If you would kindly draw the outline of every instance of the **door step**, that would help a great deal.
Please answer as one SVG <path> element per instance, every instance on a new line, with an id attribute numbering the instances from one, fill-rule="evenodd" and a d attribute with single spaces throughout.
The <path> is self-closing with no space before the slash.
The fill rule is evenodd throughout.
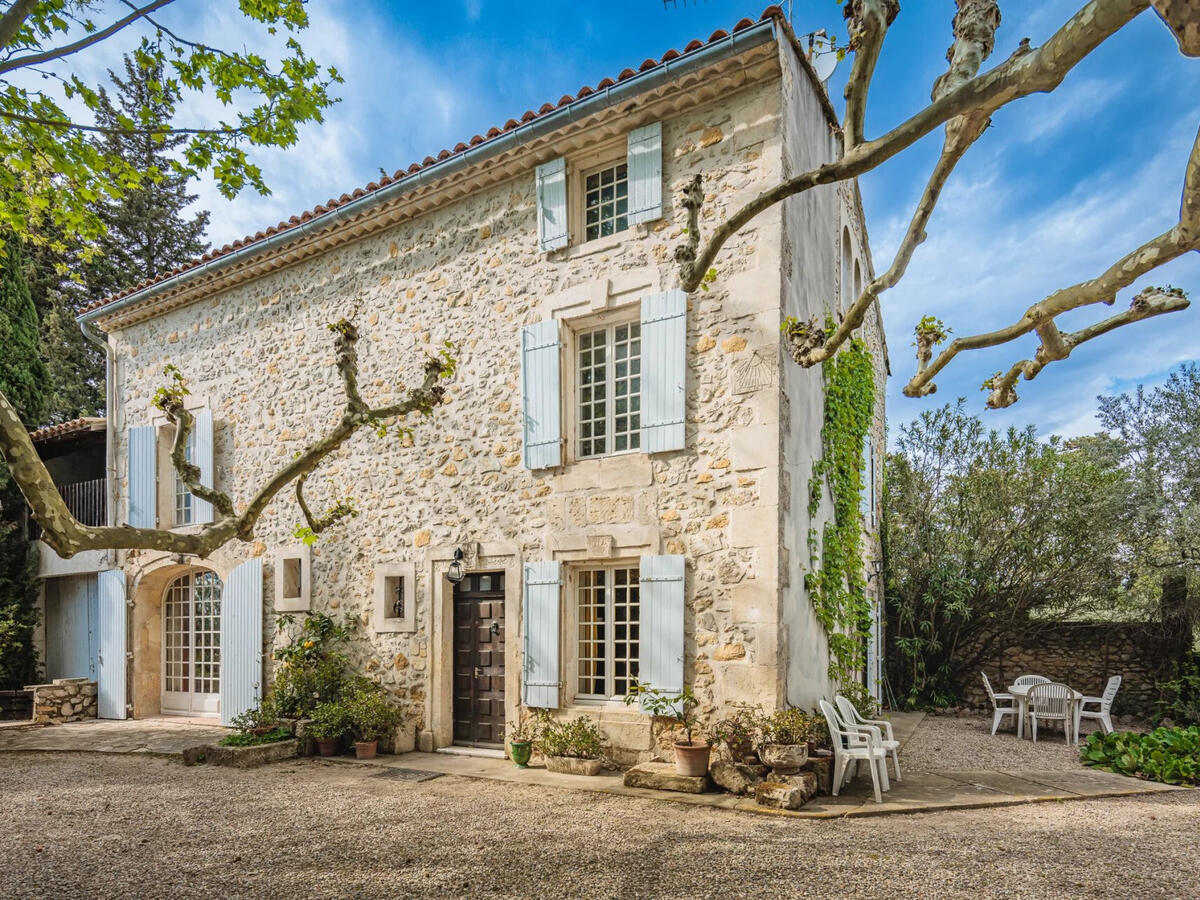
<path id="1" fill-rule="evenodd" d="M 448 746 L 435 749 L 437 753 L 449 755 L 486 758 L 501 759 L 505 758 L 504 750 L 477 747 L 457 746 Z"/>

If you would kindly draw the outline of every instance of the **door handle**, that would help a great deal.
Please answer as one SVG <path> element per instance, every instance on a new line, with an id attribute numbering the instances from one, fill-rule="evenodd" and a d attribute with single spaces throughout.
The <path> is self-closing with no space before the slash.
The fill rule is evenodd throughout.
<path id="1" fill-rule="evenodd" d="M 491 634 L 494 636 L 498 635 L 500 631 L 500 626 L 498 621 L 494 621 L 491 623 L 490 630 Z"/>
<path id="2" fill-rule="evenodd" d="M 483 666 L 476 665 L 474 668 L 474 674 L 476 677 L 480 677 L 484 676 Z"/>

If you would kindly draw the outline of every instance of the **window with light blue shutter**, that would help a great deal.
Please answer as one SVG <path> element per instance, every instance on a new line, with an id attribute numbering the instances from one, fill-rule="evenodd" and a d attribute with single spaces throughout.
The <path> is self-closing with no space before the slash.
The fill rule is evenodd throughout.
<path id="1" fill-rule="evenodd" d="M 223 584 L 220 613 L 221 653 L 219 677 L 221 723 L 229 727 L 236 716 L 257 706 L 261 696 L 262 673 L 263 566 L 262 558 L 254 558 L 235 567 Z"/>
<path id="2" fill-rule="evenodd" d="M 126 580 L 124 570 L 114 569 L 98 572 L 98 621 L 97 662 L 98 718 L 125 719 L 126 715 Z"/>
<path id="3" fill-rule="evenodd" d="M 638 681 L 669 694 L 678 694 L 684 687 L 684 610 L 685 558 L 681 555 L 643 556 L 640 560 L 640 648 Z"/>
<path id="4" fill-rule="evenodd" d="M 681 449 L 685 446 L 686 384 L 687 296 L 681 289 L 673 290 L 643 296 L 641 307 L 641 353 L 642 389 L 641 449 L 647 453 Z"/>
<path id="5" fill-rule="evenodd" d="M 868 524 L 873 524 L 874 475 L 873 446 L 871 435 L 864 435 L 863 449 L 863 468 L 861 476 L 860 512 Z"/>
<path id="6" fill-rule="evenodd" d="M 536 170 L 536 193 L 539 248 L 543 253 L 565 247 L 568 241 L 567 200 L 565 158 L 558 158 L 538 166 Z"/>
<path id="7" fill-rule="evenodd" d="M 561 466 L 562 450 L 561 446 L 560 351 L 559 324 L 557 320 L 549 319 L 522 328 L 522 392 L 523 454 L 525 468 L 533 470 Z"/>
<path id="8" fill-rule="evenodd" d="M 193 462 L 200 470 L 200 484 L 211 489 L 214 485 L 214 429 L 212 412 L 208 409 L 201 409 L 194 414 L 193 451 Z M 213 508 L 211 503 L 194 495 L 192 503 L 192 522 L 196 524 L 205 524 L 213 521 Z"/>
<path id="9" fill-rule="evenodd" d="M 133 527 L 155 528 L 157 524 L 157 484 L 156 467 L 157 445 L 156 429 L 152 426 L 131 427 L 128 431 L 128 449 L 127 472 L 128 476 L 127 523 Z"/>
<path id="10" fill-rule="evenodd" d="M 524 564 L 524 598 L 522 627 L 524 639 L 524 653 L 522 683 L 522 701 L 526 706 L 553 709 L 559 707 L 559 659 L 561 564 L 557 561 L 537 561 Z"/>
<path id="11" fill-rule="evenodd" d="M 633 225 L 653 221 L 662 216 L 662 122 L 655 122 L 629 132 L 627 153 L 629 196 L 628 224 Z"/>

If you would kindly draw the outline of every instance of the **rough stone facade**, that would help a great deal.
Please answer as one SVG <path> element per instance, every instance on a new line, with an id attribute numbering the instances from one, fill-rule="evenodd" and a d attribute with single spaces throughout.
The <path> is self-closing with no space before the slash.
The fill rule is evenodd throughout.
<path id="1" fill-rule="evenodd" d="M 97 717 L 97 683 L 86 678 L 64 678 L 54 680 L 48 684 L 26 686 L 25 690 L 33 692 L 33 722 L 39 724 L 58 724 Z"/>
<path id="2" fill-rule="evenodd" d="M 452 621 L 445 572 L 455 547 L 470 547 L 471 569 L 506 573 L 507 719 L 519 715 L 521 563 L 528 560 L 635 561 L 642 553 L 686 556 L 685 674 L 710 718 L 732 704 L 810 703 L 828 691 L 825 642 L 803 591 L 808 516 L 803 494 L 820 434 L 821 372 L 797 370 L 781 350 L 779 322 L 796 307 L 835 313 L 839 230 L 843 218 L 854 222 L 864 267 L 871 266 L 855 192 L 824 188 L 763 213 L 724 247 L 711 290 L 690 296 L 687 317 L 686 450 L 574 460 L 569 438 L 562 468 L 531 472 L 522 467 L 520 327 L 554 315 L 571 327 L 600 315 L 635 313 L 640 297 L 678 283 L 673 255 L 686 217 L 676 198 L 694 172 L 705 175 L 705 229 L 811 158 L 837 152 L 813 86 L 783 41 L 746 61 L 730 86 L 716 78 L 660 114 L 648 103 L 618 111 L 597 127 L 596 142 L 624 134 L 653 115 L 662 120 L 663 216 L 614 236 L 547 253 L 538 250 L 533 166 L 519 175 L 369 236 L 108 334 L 118 359 L 115 422 L 119 509 L 124 507 L 128 428 L 158 422 L 150 402 L 169 362 L 188 375 L 192 404 L 214 413 L 216 484 L 242 505 L 267 477 L 341 415 L 342 394 L 326 325 L 347 314 L 359 324 L 362 391 L 374 404 L 396 399 L 397 383 L 414 381 L 426 350 L 453 340 L 459 369 L 445 405 L 416 426 L 411 442 L 360 433 L 319 468 L 306 490 L 313 507 L 350 495 L 362 514 L 325 534 L 311 552 L 311 607 L 359 623 L 351 661 L 403 703 L 425 749 L 448 743 Z M 292 543 L 301 514 L 288 493 L 265 513 L 252 545 L 231 544 L 207 560 L 180 561 L 157 554 L 126 555 L 134 608 L 133 714 L 156 712 L 162 588 L 170 577 L 196 564 L 224 574 L 248 556 L 264 556 L 271 585 L 273 552 Z M 572 640 L 564 625 L 564 710 L 598 717 L 611 745 L 636 759 L 653 755 L 658 740 L 647 717 L 623 706 L 576 703 L 572 698 Z M 373 626 L 374 572 L 399 563 L 415 567 L 414 630 L 379 631 Z M 882 450 L 884 351 L 879 323 L 873 316 L 867 338 L 879 357 L 878 448 Z M 276 642 L 268 587 L 265 660 Z"/>
<path id="3" fill-rule="evenodd" d="M 1101 696 L 1110 675 L 1122 675 L 1122 682 L 1113 707 L 1117 714 L 1150 717 L 1159 694 L 1154 684 L 1169 671 L 1175 644 L 1157 628 L 1139 623 L 1107 622 L 1093 623 L 1069 622 L 1045 626 L 1038 635 L 1020 646 L 1000 646 L 982 664 L 997 691 L 1001 691 L 1016 678 L 1025 674 L 1038 674 L 1063 683 L 1090 696 Z M 978 672 L 963 684 L 964 698 L 971 706 L 983 707 L 989 704 Z"/>

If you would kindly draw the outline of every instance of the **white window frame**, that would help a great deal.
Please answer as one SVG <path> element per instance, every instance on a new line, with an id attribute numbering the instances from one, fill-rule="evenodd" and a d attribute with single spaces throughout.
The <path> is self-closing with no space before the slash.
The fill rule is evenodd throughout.
<path id="1" fill-rule="evenodd" d="M 582 193 L 582 213 L 581 230 L 584 242 L 613 238 L 629 230 L 631 226 L 628 221 L 629 213 L 629 183 L 628 158 L 627 155 L 590 168 L 581 172 L 579 182 Z M 613 170 L 613 197 L 611 201 L 614 211 L 612 218 L 613 231 L 608 234 L 598 233 L 593 237 L 587 234 L 590 224 L 587 220 L 587 215 L 590 208 L 588 197 L 589 191 L 587 185 L 588 179 L 596 175 L 601 181 L 597 191 L 602 191 L 604 186 L 602 182 L 603 173 Z M 617 196 L 617 187 L 623 180 L 626 190 L 623 198 Z M 616 211 L 621 199 L 625 201 L 625 210 L 622 214 Z M 606 220 L 598 215 L 596 226 L 599 230 Z M 621 218 L 625 218 L 625 226 L 618 228 L 616 224 Z M 602 198 L 596 202 L 598 209 L 602 209 L 605 204 Z M 625 168 L 624 178 L 620 178 L 617 171 L 621 167 Z"/>
<path id="2" fill-rule="evenodd" d="M 573 455 L 576 460 L 594 459 L 642 452 L 641 441 L 641 423 L 643 412 L 641 401 L 644 375 L 641 364 L 642 354 L 641 316 L 636 314 L 608 320 L 595 321 L 573 327 L 570 344 L 571 378 L 570 402 L 574 436 Z M 582 370 L 580 359 L 582 337 L 601 331 L 605 332 L 605 433 L 606 449 L 602 452 L 583 452 L 583 440 L 595 441 L 595 436 L 584 437 L 583 428 L 585 421 L 582 416 Z M 636 395 L 638 402 L 637 427 L 621 432 L 628 436 L 628 446 L 620 450 L 616 449 L 616 366 L 615 349 L 617 328 L 637 329 L 638 354 L 638 373 L 627 373 L 626 379 L 638 378 L 638 388 L 635 395 L 632 391 L 625 396 L 630 400 Z M 627 409 L 625 416 L 630 417 L 634 413 Z M 631 354 L 627 360 L 635 358 Z M 589 423 L 597 420 L 587 419 Z"/>
<path id="3" fill-rule="evenodd" d="M 637 640 L 638 651 L 637 658 L 639 675 L 641 658 L 641 622 L 640 567 L 637 560 L 627 561 L 607 561 L 603 563 L 581 563 L 573 569 L 569 583 L 571 602 L 571 615 L 567 618 L 570 624 L 571 685 L 575 701 L 586 704 L 597 704 L 623 702 L 624 694 L 615 693 L 615 658 L 614 654 L 615 636 L 615 573 L 619 570 L 628 571 L 630 579 L 624 587 L 628 590 L 637 590 L 638 612 L 637 621 L 639 632 Z M 580 647 L 581 641 L 581 621 L 580 610 L 584 585 L 584 573 L 606 572 L 605 598 L 604 602 L 606 631 L 604 641 L 605 693 L 599 694 L 581 691 L 582 679 Z M 635 675 L 627 671 L 625 679 L 633 679 Z M 625 623 L 628 627 L 634 621 L 628 618 Z M 632 640 L 627 632 L 626 644 Z M 626 663 L 634 658 L 626 656 Z"/>
<path id="4" fill-rule="evenodd" d="M 628 180 L 628 156 L 627 135 L 622 135 L 599 145 L 591 147 L 586 152 L 567 157 L 568 244 L 572 247 L 586 247 L 598 249 L 617 243 L 634 230 L 634 226 L 627 224 L 626 228 L 609 235 L 588 240 L 586 225 L 586 182 L 587 176 L 625 163 Z"/>
<path id="5" fill-rule="evenodd" d="M 172 468 L 174 479 L 174 490 L 172 504 L 172 521 L 174 526 L 179 527 L 193 524 L 195 513 L 194 497 L 176 471 Z M 192 463 L 195 453 L 195 434 L 194 430 L 189 433 L 185 449 L 185 458 L 187 462 Z"/>

